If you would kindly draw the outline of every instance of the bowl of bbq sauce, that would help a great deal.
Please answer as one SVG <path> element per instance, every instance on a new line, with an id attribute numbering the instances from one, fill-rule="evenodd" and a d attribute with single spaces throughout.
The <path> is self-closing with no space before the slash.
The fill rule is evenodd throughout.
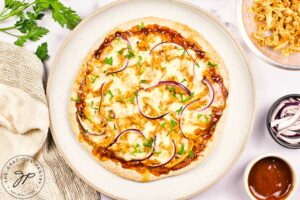
<path id="1" fill-rule="evenodd" d="M 289 200 L 293 197 L 298 186 L 298 179 L 296 173 L 294 169 L 287 159 L 282 156 L 275 154 L 264 154 L 257 157 L 251 161 L 248 165 L 245 170 L 244 177 L 244 183 L 246 191 L 251 200 Z"/>

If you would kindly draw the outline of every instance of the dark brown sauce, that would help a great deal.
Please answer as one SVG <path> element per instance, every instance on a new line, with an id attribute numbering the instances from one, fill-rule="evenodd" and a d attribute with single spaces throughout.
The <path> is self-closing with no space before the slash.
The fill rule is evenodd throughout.
<path id="1" fill-rule="evenodd" d="M 262 159 L 255 164 L 250 171 L 248 179 L 248 185 L 250 190 L 254 197 L 260 200 L 281 200 L 286 198 L 292 189 L 293 185 L 292 173 L 290 168 L 286 162 L 278 158 L 274 157 L 268 157 Z"/>

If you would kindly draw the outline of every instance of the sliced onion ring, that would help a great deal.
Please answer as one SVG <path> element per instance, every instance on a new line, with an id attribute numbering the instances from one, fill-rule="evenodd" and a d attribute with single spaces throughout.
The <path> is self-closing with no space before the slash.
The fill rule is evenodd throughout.
<path id="1" fill-rule="evenodd" d="M 111 74 L 120 72 L 124 70 L 128 67 L 129 61 L 129 60 L 127 57 L 123 65 L 118 69 L 114 71 L 110 71 L 106 73 L 108 74 Z M 128 40 L 128 39 L 121 37 L 122 39 L 126 41 L 128 46 L 131 46 L 129 41 Z"/>
<path id="2" fill-rule="evenodd" d="M 300 142 L 300 137 L 292 138 L 281 135 L 279 135 L 278 138 L 290 144 L 299 144 Z"/>
<path id="3" fill-rule="evenodd" d="M 142 110 L 139 103 L 138 96 L 138 92 L 140 91 L 137 91 L 136 100 L 139 113 L 146 118 L 152 120 L 158 119 L 163 117 L 167 115 L 169 112 L 167 112 L 161 115 L 153 117 L 149 116 L 148 116 L 142 112 Z"/>
<path id="4" fill-rule="evenodd" d="M 209 107 L 210 107 L 214 100 L 214 91 L 212 86 L 206 78 L 204 78 L 203 81 L 208 86 L 210 93 L 211 99 L 210 97 L 209 103 L 205 105 L 205 106 L 198 110 L 196 110 L 194 111 L 200 112 L 205 110 Z M 182 134 L 185 138 L 187 138 L 184 133 L 182 129 L 182 117 L 184 112 L 190 105 L 199 101 L 201 99 L 197 99 L 193 101 L 184 106 L 182 110 L 179 115 L 179 127 Z"/>
<path id="5" fill-rule="evenodd" d="M 149 53 L 149 56 L 151 54 L 154 49 L 164 44 L 171 44 L 179 46 L 183 49 L 184 49 L 184 50 L 187 54 L 189 57 L 189 54 L 187 50 L 181 45 L 175 42 L 161 42 L 153 46 Z"/>
<path id="6" fill-rule="evenodd" d="M 300 142 L 300 103 L 296 97 L 291 97 L 285 99 L 278 103 L 277 107 L 274 109 L 272 115 L 271 115 L 269 124 L 271 130 L 276 137 L 285 142 L 291 144 L 299 144 Z"/>
<path id="7" fill-rule="evenodd" d="M 115 143 L 116 143 L 119 138 L 124 134 L 128 132 L 136 132 L 143 136 L 145 138 L 144 134 L 143 133 L 143 132 L 138 129 L 127 129 L 125 130 L 120 133 L 119 134 L 114 140 L 113 142 L 109 144 L 106 148 L 110 147 L 111 146 Z"/>
<path id="8" fill-rule="evenodd" d="M 154 165 L 149 166 L 149 167 L 154 168 L 155 167 L 159 167 L 164 165 L 168 163 L 175 157 L 176 153 L 176 146 L 174 140 L 172 140 L 172 145 L 173 151 L 171 157 L 166 161 L 162 163 Z"/>
<path id="9" fill-rule="evenodd" d="M 94 136 L 98 136 L 102 135 L 106 132 L 105 130 L 100 133 L 98 133 L 91 131 L 86 127 L 85 126 L 80 116 L 78 115 L 80 114 L 77 114 L 77 118 L 80 126 L 87 134 Z"/>
<path id="10" fill-rule="evenodd" d="M 208 101 L 209 103 L 204 107 L 199 110 L 196 111 L 202 111 L 206 109 L 211 106 L 214 100 L 215 96 L 214 90 L 213 87 L 209 81 L 205 78 L 204 77 L 203 82 L 208 86 L 210 95 L 210 100 Z"/>
<path id="11" fill-rule="evenodd" d="M 123 131 L 114 139 L 114 141 L 113 142 L 109 144 L 106 148 L 107 149 L 116 143 L 121 136 L 128 132 L 135 132 L 139 134 L 144 138 L 146 139 L 145 134 L 144 136 L 143 132 L 138 129 L 127 129 Z M 147 159 L 151 157 L 153 153 L 154 149 L 154 145 L 156 138 L 157 137 L 154 137 L 154 141 L 152 147 L 152 149 L 146 157 L 139 159 L 132 159 L 129 161 L 142 161 Z"/>
<path id="12" fill-rule="evenodd" d="M 192 95 L 192 92 L 186 87 L 182 84 L 175 81 L 174 81 L 168 80 L 170 81 L 159 81 L 156 85 L 149 87 L 145 89 L 146 91 L 161 85 L 170 85 L 175 86 L 181 89 L 185 92 L 190 96 Z"/>
<path id="13" fill-rule="evenodd" d="M 121 68 L 114 71 L 107 72 L 107 74 L 111 74 L 120 72 L 124 70 L 128 67 L 129 59 L 126 58 L 126 60 L 124 64 Z"/>

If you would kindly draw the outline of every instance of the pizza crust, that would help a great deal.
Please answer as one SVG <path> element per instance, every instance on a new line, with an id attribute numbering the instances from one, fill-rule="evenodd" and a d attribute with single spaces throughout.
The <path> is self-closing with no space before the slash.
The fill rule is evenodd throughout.
<path id="1" fill-rule="evenodd" d="M 227 107 L 223 110 L 223 114 L 217 124 L 213 135 L 213 139 L 208 143 L 205 149 L 201 154 L 196 161 L 194 161 L 187 166 L 175 171 L 171 171 L 167 174 L 163 174 L 159 176 L 155 176 L 149 172 L 143 175 L 134 170 L 128 169 L 123 168 L 120 163 L 115 162 L 110 160 L 101 160 L 97 157 L 92 154 L 92 147 L 87 143 L 83 141 L 80 141 L 85 147 L 99 162 L 103 167 L 117 175 L 130 180 L 142 182 L 147 182 L 157 180 L 164 178 L 181 174 L 190 170 L 206 159 L 213 151 L 217 147 L 220 140 L 222 136 L 222 132 L 225 126 L 227 111 L 229 106 L 227 101 Z M 152 17 L 143 18 L 132 20 L 128 22 L 124 23 L 117 28 L 113 30 L 109 33 L 104 36 L 109 35 L 114 33 L 118 30 L 127 30 L 134 26 L 143 22 L 145 25 L 150 24 L 158 24 L 161 26 L 166 26 L 180 33 L 181 35 L 189 40 L 197 42 L 201 46 L 203 50 L 209 54 L 209 57 L 217 63 L 219 72 L 223 79 L 224 86 L 229 90 L 229 75 L 227 70 L 223 61 L 215 49 L 196 31 L 192 29 L 186 25 L 176 22 L 160 18 Z M 77 121 L 76 110 L 76 106 L 74 101 L 70 101 L 69 105 L 68 116 L 71 126 L 72 130 L 76 135 L 77 139 L 80 133 L 79 126 Z M 73 87 L 71 96 L 76 96 L 76 92 L 79 88 L 79 86 L 82 80 L 83 76 L 79 76 L 84 72 L 84 67 L 82 64 L 76 78 Z M 83 62 L 84 63 L 89 60 L 89 59 L 102 42 L 104 41 L 105 37 L 103 37 L 91 50 L 90 52 Z"/>

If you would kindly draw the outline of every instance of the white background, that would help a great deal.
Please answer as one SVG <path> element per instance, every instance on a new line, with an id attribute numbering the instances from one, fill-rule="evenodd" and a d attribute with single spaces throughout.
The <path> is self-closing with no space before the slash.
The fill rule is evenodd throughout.
<path id="1" fill-rule="evenodd" d="M 256 98 L 257 102 L 256 113 L 256 117 L 253 131 L 245 150 L 237 163 L 225 177 L 219 182 L 208 190 L 194 197 L 193 199 L 234 200 L 243 200 L 248 198 L 244 189 L 243 180 L 243 172 L 249 161 L 258 155 L 265 153 L 277 153 L 282 155 L 291 161 L 298 175 L 300 172 L 300 158 L 299 160 L 300 151 L 287 149 L 278 145 L 273 140 L 266 130 L 265 122 L 267 113 L 269 108 L 274 101 L 284 95 L 294 93 L 300 93 L 300 71 L 288 71 L 276 68 L 258 59 L 245 45 L 241 38 L 237 27 L 236 12 L 237 0 L 188 0 L 191 2 L 207 10 L 221 20 L 242 44 L 246 53 L 253 72 L 256 86 Z M 49 46 L 50 59 L 45 64 L 47 72 L 48 73 L 56 53 L 69 31 L 66 29 L 61 29 L 59 25 L 53 22 L 50 15 L 46 15 L 40 24 L 47 27 L 51 32 L 39 42 L 47 41 Z M 62 0 L 62 2 L 70 6 L 77 11 L 80 16 L 84 18 L 90 14 L 99 7 L 113 1 L 111 0 Z M 0 32 L 0 40 L 13 43 L 15 39 Z M 27 49 L 34 51 L 37 44 L 33 43 L 25 45 Z M 300 193 L 299 188 L 294 199 L 300 199 Z M 0 24 L 0 27 L 13 24 L 13 20 L 5 24 Z M 109 198 L 102 195 L 102 199 L 109 199 Z"/>

